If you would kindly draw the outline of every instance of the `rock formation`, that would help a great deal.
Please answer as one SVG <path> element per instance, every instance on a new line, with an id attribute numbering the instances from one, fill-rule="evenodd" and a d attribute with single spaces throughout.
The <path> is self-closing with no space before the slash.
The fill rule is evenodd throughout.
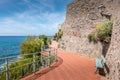
<path id="1" fill-rule="evenodd" d="M 64 32 L 62 38 L 59 42 L 60 42 L 60 48 L 64 49 L 64 50 L 76 53 L 81 53 L 79 54 L 95 58 L 102 53 L 103 46 L 99 42 L 95 44 L 94 43 L 90 43 L 87 37 L 91 32 L 94 33 L 95 29 L 95 25 L 99 23 L 103 22 L 107 20 L 112 20 L 114 25 L 113 26 L 113 30 L 111 42 L 110 46 L 106 55 L 107 60 L 107 64 L 106 64 L 108 68 L 106 73 L 107 77 L 106 79 L 111 80 L 120 80 L 120 44 L 120 35 L 119 37 L 120 29 L 120 0 L 75 0 L 67 6 L 67 8 L 66 19 L 64 23 L 60 25 L 60 27 L 63 31 Z"/>
<path id="2" fill-rule="evenodd" d="M 112 19 L 114 23 L 113 28 L 113 30 L 111 42 L 106 58 L 107 58 L 107 65 L 108 69 L 107 80 L 120 80 L 120 34 L 119 36 L 120 32 L 120 15 L 119 17 L 120 13 L 120 0 L 114 0 L 109 4 L 108 8 L 112 11 L 110 11 L 112 14 Z"/>
<path id="3" fill-rule="evenodd" d="M 95 25 L 98 23 L 103 22 L 107 20 L 111 17 L 111 15 L 107 10 L 105 6 L 102 2 L 104 1 L 98 0 L 75 0 L 74 2 L 68 5 L 67 10 L 66 18 L 65 22 L 61 25 L 61 28 L 64 32 L 62 39 L 62 41 L 60 43 L 60 47 L 67 51 L 73 52 L 76 53 L 81 53 L 82 55 L 86 55 L 92 57 L 96 57 L 96 55 L 98 55 L 101 51 L 102 45 L 100 43 L 96 44 L 92 43 L 89 42 L 87 37 L 92 31 L 93 33 L 95 29 Z M 105 16 L 110 16 L 108 17 Z"/>

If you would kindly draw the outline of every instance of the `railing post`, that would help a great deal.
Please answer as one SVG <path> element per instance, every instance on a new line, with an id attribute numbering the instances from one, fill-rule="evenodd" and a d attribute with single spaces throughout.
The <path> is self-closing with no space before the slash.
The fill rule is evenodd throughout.
<path id="1" fill-rule="evenodd" d="M 44 63 L 44 67 L 46 67 L 46 57 L 43 58 L 45 58 Z"/>
<path id="2" fill-rule="evenodd" d="M 41 69 L 43 66 L 43 64 L 42 55 L 41 53 L 40 59 L 41 65 Z"/>
<path id="3" fill-rule="evenodd" d="M 23 73 L 22 66 L 21 67 L 21 77 L 23 77 Z"/>
<path id="4" fill-rule="evenodd" d="M 50 50 L 48 53 L 48 65 L 50 68 Z"/>
<path id="5" fill-rule="evenodd" d="M 55 49 L 55 61 L 57 61 L 57 49 Z"/>
<path id="6" fill-rule="evenodd" d="M 43 46 L 43 51 L 45 51 L 45 46 Z"/>
<path id="7" fill-rule="evenodd" d="M 43 50 L 43 46 L 41 46 L 41 53 Z"/>
<path id="8" fill-rule="evenodd" d="M 33 71 L 35 72 L 36 71 L 35 60 L 35 54 L 33 54 Z"/>
<path id="9" fill-rule="evenodd" d="M 9 80 L 8 68 L 8 58 L 5 59 L 6 67 L 6 80 Z"/>

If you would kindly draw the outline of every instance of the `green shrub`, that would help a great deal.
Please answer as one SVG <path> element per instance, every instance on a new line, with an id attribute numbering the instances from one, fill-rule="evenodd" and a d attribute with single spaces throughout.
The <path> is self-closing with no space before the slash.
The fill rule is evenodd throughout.
<path id="1" fill-rule="evenodd" d="M 53 63 L 55 60 L 55 56 L 50 56 L 50 63 Z"/>
<path id="2" fill-rule="evenodd" d="M 89 41 L 92 42 L 90 41 L 97 42 L 97 38 L 95 34 L 89 34 L 88 37 Z"/>
<path id="3" fill-rule="evenodd" d="M 48 45 L 51 41 L 52 40 L 48 37 L 44 35 L 39 36 L 39 39 L 42 40 L 44 45 Z"/>
<path id="4" fill-rule="evenodd" d="M 109 43 L 111 39 L 112 31 L 113 22 L 111 21 L 107 21 L 101 24 L 98 24 L 96 30 L 95 34 L 90 34 L 89 33 L 88 38 L 90 42 L 93 41 L 99 41 L 103 43 Z"/>
<path id="5" fill-rule="evenodd" d="M 58 41 L 59 40 L 60 40 L 63 34 L 63 32 L 60 28 L 58 32 L 58 34 L 57 32 L 54 36 L 54 40 Z"/>
<path id="6" fill-rule="evenodd" d="M 44 35 L 42 35 L 38 38 L 34 36 L 30 36 L 22 43 L 20 47 L 21 53 L 22 54 L 28 54 L 32 53 L 39 52 L 41 51 L 41 47 L 49 44 L 47 43 L 50 43 L 51 39 Z M 32 57 L 30 55 L 28 56 L 25 57 L 27 58 Z"/>
<path id="7" fill-rule="evenodd" d="M 109 43 L 111 38 L 112 32 L 112 28 L 113 22 L 111 21 L 107 21 L 102 24 L 100 25 L 102 26 L 97 29 L 96 30 L 96 35 L 99 40 L 103 42 Z"/>

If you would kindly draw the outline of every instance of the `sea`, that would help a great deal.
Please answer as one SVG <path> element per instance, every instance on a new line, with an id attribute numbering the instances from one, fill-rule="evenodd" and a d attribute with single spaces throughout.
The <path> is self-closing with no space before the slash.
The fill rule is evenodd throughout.
<path id="1" fill-rule="evenodd" d="M 2 58 L 10 56 L 16 56 L 20 54 L 20 45 L 26 38 L 26 36 L 0 36 L 0 58 Z"/>
<path id="2" fill-rule="evenodd" d="M 28 37 L 24 36 L 0 36 L 0 58 L 3 58 L 11 56 L 19 56 L 20 54 L 20 44 Z M 4 63 L 4 61 L 0 61 L 0 65 L 2 63 Z"/>
<path id="3" fill-rule="evenodd" d="M 20 45 L 25 39 L 26 41 L 27 36 L 0 36 L 0 58 L 3 58 L 13 56 L 18 56 L 19 58 L 20 52 Z M 1 61 L 0 59 L 0 64 L 4 64 L 5 61 Z M 52 40 L 53 36 L 52 36 L 47 36 L 50 37 Z"/>

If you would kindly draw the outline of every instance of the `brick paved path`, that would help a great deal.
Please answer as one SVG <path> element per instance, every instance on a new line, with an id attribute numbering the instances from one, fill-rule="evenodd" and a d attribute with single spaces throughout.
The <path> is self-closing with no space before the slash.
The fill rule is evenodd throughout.
<path id="1" fill-rule="evenodd" d="M 35 73 L 37 74 L 33 74 L 26 77 L 21 80 L 100 80 L 100 76 L 99 76 L 94 73 L 96 69 L 95 66 L 95 60 L 87 58 L 88 57 L 81 56 L 77 54 L 74 54 L 66 52 L 59 50 L 58 51 L 58 61 L 52 64 L 50 68 L 48 67 L 38 71 L 38 72 Z"/>

